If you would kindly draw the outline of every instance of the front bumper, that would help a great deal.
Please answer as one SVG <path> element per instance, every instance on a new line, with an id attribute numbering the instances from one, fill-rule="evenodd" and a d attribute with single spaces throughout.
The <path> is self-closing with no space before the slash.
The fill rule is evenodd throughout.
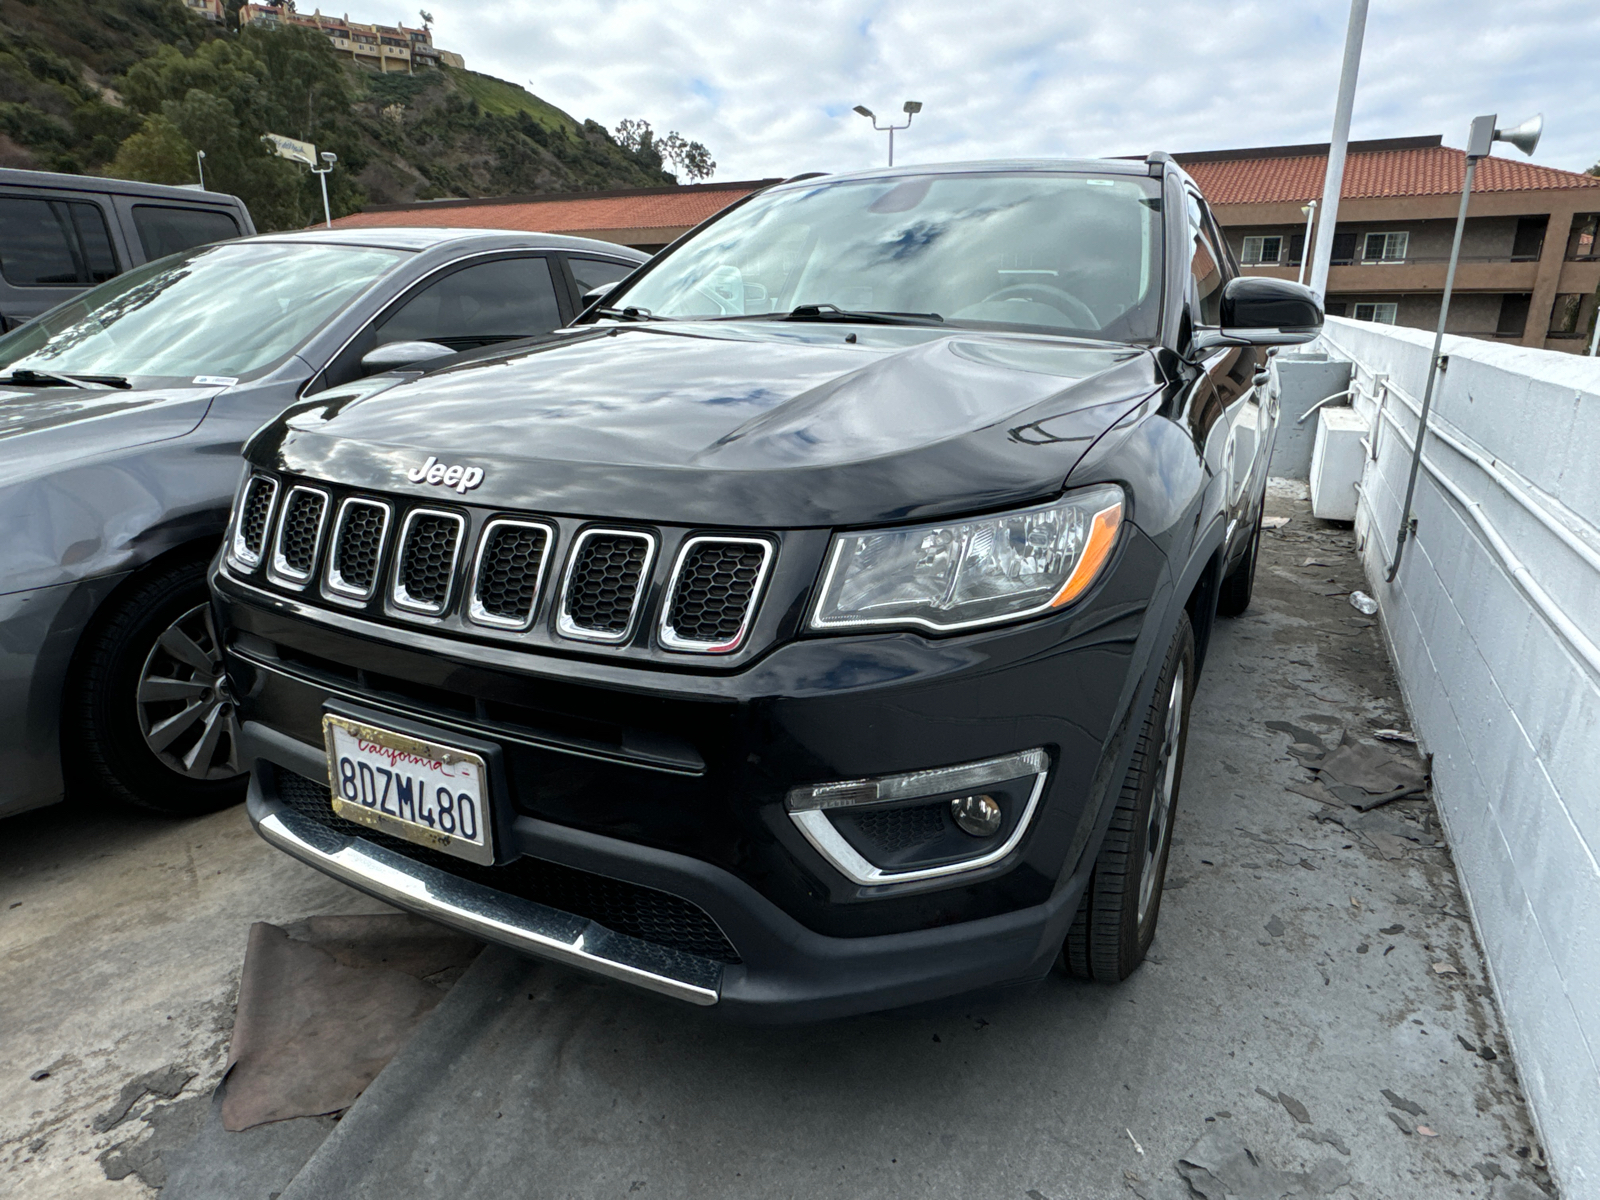
<path id="1" fill-rule="evenodd" d="M 250 796 L 251 820 L 278 847 L 378 897 L 496 941 L 750 1019 L 807 1020 L 881 1009 L 990 986 L 1036 980 L 1048 972 L 1075 910 L 1132 747 L 1126 728 L 1149 687 L 1151 649 L 1160 641 L 1163 559 L 1139 534 L 1091 602 L 1066 617 L 944 640 L 889 633 L 787 642 L 739 672 L 690 674 L 515 652 L 329 614 L 215 572 L 213 580 L 250 751 L 258 761 Z M 283 799 L 279 769 L 326 787 L 319 719 L 328 700 L 356 701 L 371 711 L 499 742 L 504 750 L 504 785 L 498 799 L 502 864 L 548 864 L 688 901 L 722 934 L 731 954 L 688 953 L 542 899 L 543 891 L 514 894 L 464 865 L 391 853 L 359 830 L 318 825 Z M 830 865 L 791 820 L 783 799 L 795 784 L 886 775 L 1007 754 L 1044 746 L 1053 764 L 1036 814 L 1016 849 L 980 871 L 887 887 L 858 883 Z"/>

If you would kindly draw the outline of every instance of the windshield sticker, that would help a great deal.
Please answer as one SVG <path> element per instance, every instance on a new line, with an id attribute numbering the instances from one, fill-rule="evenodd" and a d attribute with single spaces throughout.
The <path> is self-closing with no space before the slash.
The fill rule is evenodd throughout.
<path id="1" fill-rule="evenodd" d="M 200 385 L 232 386 L 238 383 L 238 377 L 202 375 L 193 376 L 193 383 Z"/>

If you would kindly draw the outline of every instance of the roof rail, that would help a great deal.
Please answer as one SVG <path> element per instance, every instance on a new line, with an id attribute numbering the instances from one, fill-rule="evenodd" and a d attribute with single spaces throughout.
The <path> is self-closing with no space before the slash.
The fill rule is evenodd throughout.
<path id="1" fill-rule="evenodd" d="M 1154 178 L 1161 178 L 1166 164 L 1175 164 L 1175 160 L 1170 153 L 1163 151 L 1152 151 L 1145 158 L 1150 176 Z"/>

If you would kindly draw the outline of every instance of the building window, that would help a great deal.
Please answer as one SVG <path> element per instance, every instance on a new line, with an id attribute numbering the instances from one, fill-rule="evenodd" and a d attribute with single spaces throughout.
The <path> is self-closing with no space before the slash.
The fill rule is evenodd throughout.
<path id="1" fill-rule="evenodd" d="M 1512 260 L 1520 262 L 1537 261 L 1542 253 L 1545 235 L 1549 219 L 1548 215 L 1530 217 L 1522 217 L 1518 219 L 1513 241 Z"/>
<path id="2" fill-rule="evenodd" d="M 1567 260 L 1594 260 L 1600 253 L 1597 249 L 1597 235 L 1600 235 L 1600 213 L 1574 214 L 1566 255 Z"/>
<path id="3" fill-rule="evenodd" d="M 1409 238 L 1408 232 L 1385 232 L 1381 233 L 1369 233 L 1365 236 L 1362 254 L 1362 263 L 1389 262 L 1402 262 L 1406 258 Z"/>
<path id="4" fill-rule="evenodd" d="M 1242 263 L 1246 265 L 1277 265 L 1281 258 L 1283 240 L 1281 236 L 1248 236 L 1243 239 Z"/>
<path id="5" fill-rule="evenodd" d="M 1547 336 L 1554 338 L 1573 338 L 1581 336 L 1580 319 L 1585 296 L 1581 293 L 1556 295 Z"/>
<path id="6" fill-rule="evenodd" d="M 1325 305 L 1325 314 L 1329 316 L 1344 317 L 1347 315 L 1348 307 L 1347 302 L 1341 301 L 1328 301 Z"/>
<path id="7" fill-rule="evenodd" d="M 1289 245 L 1289 256 L 1287 265 L 1298 267 L 1303 263 L 1306 239 L 1304 233 L 1291 234 Z"/>
<path id="8" fill-rule="evenodd" d="M 1397 321 L 1397 303 L 1356 303 L 1353 307 L 1353 317 L 1357 320 L 1394 325 Z"/>
<path id="9" fill-rule="evenodd" d="M 1356 250 L 1357 234 L 1348 232 L 1340 232 L 1336 230 L 1333 240 L 1330 261 L 1332 265 L 1349 265 L 1353 263 Z"/>
<path id="10" fill-rule="evenodd" d="M 1531 303 L 1531 294 L 1507 294 L 1503 296 L 1496 331 L 1496 336 L 1521 338 L 1525 332 Z"/>

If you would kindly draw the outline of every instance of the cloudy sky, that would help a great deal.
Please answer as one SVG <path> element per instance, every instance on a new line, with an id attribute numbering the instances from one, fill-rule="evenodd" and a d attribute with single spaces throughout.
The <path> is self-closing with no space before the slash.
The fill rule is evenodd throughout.
<path id="1" fill-rule="evenodd" d="M 932 162 L 1014 155 L 1067 156 L 1212 149 L 1328 140 L 1349 0 L 809 0 L 430 0 L 437 45 L 463 53 L 471 68 L 523 84 L 574 115 L 613 127 L 624 117 L 645 117 L 661 132 L 674 129 L 712 149 L 721 180 L 845 170 L 881 164 L 887 138 L 850 110 L 858 103 L 894 115 L 907 98 L 926 104 L 909 133 L 897 135 L 897 162 Z M 1536 162 L 1580 171 L 1600 159 L 1600 7 L 1591 0 L 1372 0 L 1352 131 L 1356 139 L 1438 133 L 1459 147 L 1473 115 L 1497 111 L 1506 125 L 1542 109 L 1548 125 Z M 394 20 L 369 0 L 348 0 L 355 19 Z"/>

